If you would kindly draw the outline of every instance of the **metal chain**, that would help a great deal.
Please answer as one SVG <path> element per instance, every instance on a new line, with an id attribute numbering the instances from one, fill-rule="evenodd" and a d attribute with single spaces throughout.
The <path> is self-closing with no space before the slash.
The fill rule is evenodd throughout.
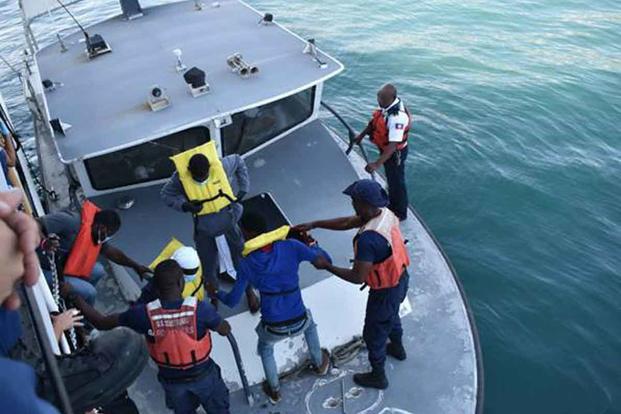
<path id="1" fill-rule="evenodd" d="M 60 312 L 63 312 L 67 310 L 66 304 L 60 294 L 60 284 L 58 272 L 56 264 L 55 256 L 55 252 L 51 251 L 44 253 L 48 259 L 50 265 L 50 269 L 52 274 L 52 292 L 53 298 L 58 307 Z M 74 351 L 78 350 L 78 346 L 77 335 L 74 327 L 69 329 L 69 337 Z"/>

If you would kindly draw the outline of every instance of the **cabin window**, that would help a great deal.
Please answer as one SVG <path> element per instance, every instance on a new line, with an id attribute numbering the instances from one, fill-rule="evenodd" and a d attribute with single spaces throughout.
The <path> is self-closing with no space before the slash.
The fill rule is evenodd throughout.
<path id="1" fill-rule="evenodd" d="M 209 128 L 204 127 L 195 127 L 182 131 L 126 149 L 85 160 L 85 166 L 93 188 L 97 190 L 104 190 L 158 180 L 170 177 L 174 171 L 174 165 L 169 157 L 202 144 L 210 140 Z"/>
<path id="2" fill-rule="evenodd" d="M 312 114 L 315 91 L 314 87 L 268 104 L 237 113 L 232 116 L 232 124 L 221 129 L 223 150 L 224 154 L 243 154 L 268 141 L 309 118 Z"/>

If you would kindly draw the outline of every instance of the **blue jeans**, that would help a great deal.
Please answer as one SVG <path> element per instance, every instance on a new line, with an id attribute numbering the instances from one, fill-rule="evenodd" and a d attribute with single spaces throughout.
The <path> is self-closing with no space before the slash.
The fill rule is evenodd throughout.
<path id="1" fill-rule="evenodd" d="M 101 263 L 97 262 L 94 267 L 88 280 L 76 277 L 64 275 L 64 281 L 71 285 L 73 290 L 88 303 L 92 306 L 95 303 L 97 292 L 95 287 L 98 281 L 103 278 L 106 274 L 104 267 Z M 52 287 L 52 274 L 50 270 L 43 270 L 45 276 L 49 286 Z"/>
<path id="2" fill-rule="evenodd" d="M 409 146 L 406 147 L 400 151 L 395 152 L 384 164 L 385 172 L 388 186 L 389 204 L 389 209 L 393 211 L 400 220 L 404 220 L 407 216 L 408 200 L 405 178 L 405 162 L 407 158 L 408 150 Z"/>
<path id="3" fill-rule="evenodd" d="M 175 414 L 194 414 L 201 404 L 208 414 L 229 414 L 229 392 L 221 376 L 220 368 L 216 363 L 212 361 L 212 365 L 205 374 L 195 380 L 184 382 L 176 382 L 172 383 L 159 379 L 165 391 L 166 403 L 167 407 L 174 411 Z"/>
<path id="4" fill-rule="evenodd" d="M 316 325 L 313 320 L 311 312 L 307 308 L 307 318 L 303 320 L 287 326 L 267 326 L 261 322 L 257 325 L 256 331 L 259 336 L 257 350 L 262 362 L 267 381 L 273 391 L 279 391 L 279 384 L 278 371 L 274 355 L 274 346 L 277 342 L 290 337 L 294 337 L 303 333 L 313 362 L 318 368 L 322 364 L 323 358 Z M 283 334 L 277 334 L 272 332 L 277 332 Z"/>
<path id="5" fill-rule="evenodd" d="M 368 356 L 370 364 L 373 369 L 383 370 L 386 357 L 386 343 L 389 338 L 394 343 L 401 343 L 402 339 L 403 331 L 399 314 L 399 307 L 407 295 L 409 280 L 409 274 L 405 271 L 398 285 L 392 288 L 372 290 L 369 293 L 366 310 L 365 321 L 363 331 L 363 335 L 368 351 Z"/>

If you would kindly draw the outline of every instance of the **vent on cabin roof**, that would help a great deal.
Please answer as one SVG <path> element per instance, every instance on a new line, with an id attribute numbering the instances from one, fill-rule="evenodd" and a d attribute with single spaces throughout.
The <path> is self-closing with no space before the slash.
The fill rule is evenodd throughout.
<path id="1" fill-rule="evenodd" d="M 142 17 L 144 15 L 140 4 L 138 0 L 120 0 L 120 3 L 123 14 L 127 20 L 131 20 Z"/>

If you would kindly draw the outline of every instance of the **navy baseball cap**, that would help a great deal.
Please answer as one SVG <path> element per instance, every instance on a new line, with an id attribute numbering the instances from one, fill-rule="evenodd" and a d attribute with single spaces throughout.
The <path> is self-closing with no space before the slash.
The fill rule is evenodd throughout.
<path id="1" fill-rule="evenodd" d="M 388 196 L 385 190 L 376 182 L 370 179 L 363 179 L 354 182 L 343 191 L 344 194 L 356 199 L 366 202 L 373 206 L 379 208 L 388 206 Z"/>

